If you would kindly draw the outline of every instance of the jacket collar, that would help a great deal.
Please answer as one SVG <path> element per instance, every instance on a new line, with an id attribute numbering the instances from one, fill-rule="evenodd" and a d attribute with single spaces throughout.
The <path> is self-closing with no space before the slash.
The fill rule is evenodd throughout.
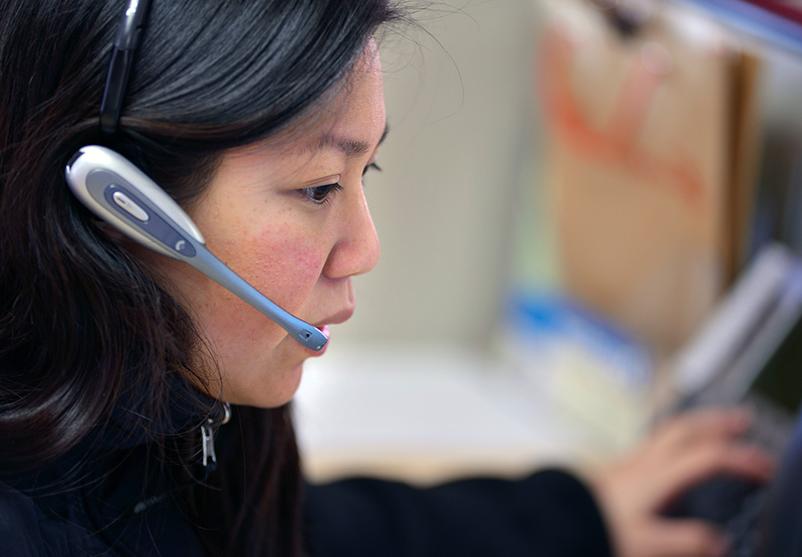
<path id="1" fill-rule="evenodd" d="M 168 374 L 167 379 L 167 400 L 164 411 L 158 416 L 149 402 L 150 392 L 146 389 L 135 387 L 122 393 L 107 421 L 99 425 L 93 435 L 96 439 L 96 445 L 104 450 L 129 449 L 140 445 L 159 442 L 171 437 L 185 435 L 195 429 L 198 433 L 198 439 L 201 439 L 201 428 L 214 431 L 230 417 L 230 408 L 228 404 L 212 398 L 198 390 L 185 379 L 175 374 Z"/>
<path id="2" fill-rule="evenodd" d="M 108 418 L 96 426 L 78 445 L 56 460 L 38 468 L 3 479 L 11 485 L 35 496 L 46 496 L 51 493 L 63 493 L 102 481 L 105 472 L 115 461 L 135 452 L 150 462 L 158 455 L 159 447 L 170 441 L 187 440 L 183 444 L 188 452 L 190 466 L 196 470 L 192 475 L 204 478 L 215 469 L 214 435 L 231 414 L 228 404 L 214 399 L 199 391 L 186 380 L 176 375 L 167 377 L 167 402 L 163 416 L 155 416 L 149 409 L 147 389 L 141 388 L 130 389 L 119 398 Z"/>

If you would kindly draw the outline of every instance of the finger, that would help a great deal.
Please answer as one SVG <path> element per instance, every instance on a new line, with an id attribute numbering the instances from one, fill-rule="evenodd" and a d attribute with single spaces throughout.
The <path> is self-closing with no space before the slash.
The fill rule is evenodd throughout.
<path id="1" fill-rule="evenodd" d="M 751 415 L 748 409 L 740 407 L 734 408 L 717 407 L 696 410 L 677 415 L 663 424 L 657 431 L 657 436 L 661 437 L 667 445 L 684 445 L 693 440 L 726 437 L 730 437 L 744 433 L 748 428 L 751 422 Z"/>
<path id="2" fill-rule="evenodd" d="M 722 439 L 733 438 L 746 432 L 751 424 L 751 413 L 745 408 L 740 407 L 736 408 L 711 408 L 684 413 L 673 418 L 658 428 L 656 435 L 656 443 L 664 449 L 671 450 L 696 442 L 707 442 L 713 439 Z"/>
<path id="3" fill-rule="evenodd" d="M 774 472 L 775 459 L 758 446 L 719 442 L 689 449 L 667 462 L 664 471 L 656 479 L 654 502 L 658 508 L 686 489 L 714 475 L 722 473 L 731 474 L 746 479 L 762 483 L 768 480 Z"/>
<path id="4" fill-rule="evenodd" d="M 651 528 L 648 542 L 649 548 L 643 553 L 656 557 L 723 557 L 729 551 L 729 544 L 725 536 L 713 527 L 701 521 L 689 520 L 663 520 Z"/>

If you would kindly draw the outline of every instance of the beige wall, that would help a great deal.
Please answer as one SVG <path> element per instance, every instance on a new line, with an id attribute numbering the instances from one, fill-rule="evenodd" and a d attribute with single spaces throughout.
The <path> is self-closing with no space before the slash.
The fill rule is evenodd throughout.
<path id="1" fill-rule="evenodd" d="M 419 21 L 433 37 L 413 28 L 402 28 L 403 36 L 391 34 L 383 43 L 387 107 L 391 133 L 378 159 L 385 172 L 370 174 L 367 180 L 368 196 L 383 246 L 383 258 L 374 273 L 356 279 L 357 312 L 354 318 L 335 332 L 339 342 L 440 341 L 473 347 L 485 342 L 495 323 L 506 274 L 513 211 L 523 168 L 531 164 L 532 65 L 534 12 L 531 0 L 449 1 L 420 14 Z"/>

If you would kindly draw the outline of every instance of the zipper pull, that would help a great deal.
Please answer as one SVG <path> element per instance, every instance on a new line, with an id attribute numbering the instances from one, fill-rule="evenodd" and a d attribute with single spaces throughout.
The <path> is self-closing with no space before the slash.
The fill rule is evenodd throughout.
<path id="1" fill-rule="evenodd" d="M 205 468 L 208 466 L 209 459 L 216 465 L 217 461 L 214 444 L 214 431 L 212 427 L 213 423 L 212 419 L 208 418 L 207 423 L 201 426 L 202 456 L 202 463 Z"/>
<path id="2" fill-rule="evenodd" d="M 214 443 L 214 435 L 217 428 L 228 423 L 231 418 L 231 408 L 229 403 L 223 402 L 223 409 L 224 413 L 222 418 L 216 426 L 213 418 L 207 418 L 207 422 L 201 426 L 202 460 L 202 465 L 208 471 L 212 471 L 216 468 L 217 460 Z M 208 465 L 211 460 L 211 467 Z"/>

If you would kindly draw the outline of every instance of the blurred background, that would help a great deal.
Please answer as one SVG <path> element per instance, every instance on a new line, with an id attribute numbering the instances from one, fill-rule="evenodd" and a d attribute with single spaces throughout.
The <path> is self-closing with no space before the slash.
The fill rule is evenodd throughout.
<path id="1" fill-rule="evenodd" d="M 591 466 L 631 446 L 647 430 L 651 417 L 676 392 L 686 354 L 715 309 L 763 247 L 780 240 L 794 251 L 802 250 L 800 178 L 802 170 L 802 10 L 797 2 L 721 0 L 451 0 L 433 3 L 416 14 L 417 24 L 387 31 L 382 39 L 387 107 L 391 131 L 377 161 L 384 170 L 367 176 L 368 197 L 383 247 L 382 261 L 370 275 L 356 278 L 357 312 L 350 322 L 335 328 L 326 357 L 308 362 L 294 407 L 308 475 L 318 479 L 364 473 L 427 483 L 469 473 L 517 474 L 550 463 Z"/>

